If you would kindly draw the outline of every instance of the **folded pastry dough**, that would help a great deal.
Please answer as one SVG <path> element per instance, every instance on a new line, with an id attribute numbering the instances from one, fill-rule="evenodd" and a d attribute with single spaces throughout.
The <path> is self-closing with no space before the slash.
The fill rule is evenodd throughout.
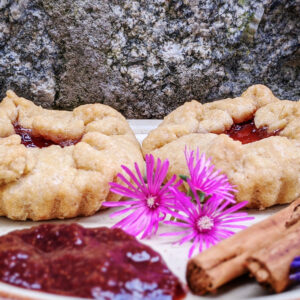
<path id="1" fill-rule="evenodd" d="M 156 157 L 170 160 L 169 177 L 173 174 L 189 175 L 184 156 L 185 147 L 192 149 L 199 148 L 200 152 L 205 152 L 207 156 L 212 158 L 212 163 L 226 174 L 230 182 L 237 187 L 236 201 L 249 201 L 248 207 L 263 209 L 276 204 L 288 203 L 300 196 L 300 101 L 279 100 L 272 94 L 271 90 L 262 85 L 255 85 L 248 88 L 240 97 L 221 100 L 205 104 L 200 103 L 194 100 L 186 103 L 165 117 L 163 122 L 147 136 L 143 143 L 143 154 L 151 153 Z M 249 121 L 254 119 L 255 128 L 263 128 L 270 136 L 251 143 L 243 144 L 240 140 L 235 140 L 226 134 L 234 125 Z"/>
<path id="2" fill-rule="evenodd" d="M 81 215 L 85 216 L 93 214 L 100 209 L 103 200 L 112 201 L 119 200 L 119 196 L 109 192 L 109 182 L 116 180 L 116 174 L 121 171 L 120 165 L 123 164 L 132 169 L 135 161 L 143 168 L 144 164 L 140 146 L 126 120 L 120 113 L 110 107 L 100 104 L 81 105 L 72 111 L 63 111 L 47 110 L 35 105 L 30 101 L 19 97 L 12 91 L 8 91 L 6 96 L 0 104 L 0 215 L 17 220 L 44 220 L 56 218 L 69 218 Z M 15 133 L 16 124 L 21 127 L 30 130 L 33 137 L 41 137 L 51 141 L 55 144 L 47 147 L 26 147 L 21 142 L 21 137 Z M 67 146 L 60 146 L 63 141 L 68 141 Z"/>

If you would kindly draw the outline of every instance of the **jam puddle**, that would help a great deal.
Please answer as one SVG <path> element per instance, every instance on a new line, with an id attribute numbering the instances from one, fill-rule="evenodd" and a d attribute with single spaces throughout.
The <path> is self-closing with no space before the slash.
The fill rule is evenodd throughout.
<path id="1" fill-rule="evenodd" d="M 280 130 L 276 130 L 270 133 L 268 133 L 268 128 L 269 127 L 265 126 L 261 128 L 257 128 L 255 125 L 254 120 L 249 121 L 237 124 L 233 124 L 231 128 L 223 133 L 228 134 L 232 139 L 240 141 L 243 144 L 245 144 L 258 141 L 271 136 L 275 136 L 279 134 Z"/>
<path id="2" fill-rule="evenodd" d="M 44 224 L 27 229 L 14 231 L 0 237 L 0 280 L 16 286 L 57 294 L 78 297 L 101 299 L 172 299 L 176 300 L 183 299 L 186 293 L 178 278 L 170 271 L 159 254 L 149 247 L 139 242 L 132 236 L 117 228 L 111 229 L 105 227 L 95 228 L 85 228 L 77 224 Z"/>
<path id="3" fill-rule="evenodd" d="M 80 141 L 80 139 L 74 140 L 63 140 L 58 143 L 55 142 L 51 140 L 49 140 L 41 136 L 33 136 L 32 134 L 32 130 L 30 129 L 24 128 L 19 125 L 20 124 L 14 123 L 16 124 L 13 124 L 16 135 L 17 133 L 21 138 L 21 143 L 27 147 L 30 148 L 42 148 L 47 147 L 53 145 L 58 145 L 62 147 L 73 145 Z"/>

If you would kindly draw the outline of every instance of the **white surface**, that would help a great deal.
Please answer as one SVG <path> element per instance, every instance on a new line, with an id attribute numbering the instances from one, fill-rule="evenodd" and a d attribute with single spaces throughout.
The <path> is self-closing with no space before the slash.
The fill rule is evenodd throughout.
<path id="1" fill-rule="evenodd" d="M 300 299 L 300 286 L 296 287 L 292 290 L 276 295 L 270 294 L 253 280 L 246 276 L 236 280 L 222 289 L 218 294 L 201 297 L 189 294 L 186 299 L 211 299 L 234 300 L 244 299 L 267 300 L 289 300 Z M 148 240 L 141 241 L 149 245 L 161 254 L 169 267 L 184 283 L 185 281 L 185 270 L 188 259 L 187 257 L 190 244 L 188 243 L 181 246 L 172 244 L 173 238 L 161 237 L 158 235 Z M 76 222 L 87 227 L 96 227 L 105 226 L 110 227 L 119 220 L 116 218 L 112 219 L 108 216 L 116 209 L 109 209 L 111 210 L 99 212 L 93 216 L 76 218 L 69 220 L 63 220 L 50 221 L 54 223 L 71 223 Z M 73 298 L 51 295 L 38 292 L 34 292 L 14 287 L 6 284 L 0 283 L 0 290 L 13 294 L 33 299 L 53 300 L 66 299 L 76 299 Z M 137 135 L 138 140 L 142 141 L 150 130 L 158 125 L 162 121 L 158 120 L 130 120 L 130 124 Z M 29 221 L 23 222 L 13 221 L 0 216 L 0 235 L 4 234 L 12 230 L 28 228 L 43 222 L 33 222 Z M 283 207 L 275 207 L 264 211 L 260 211 L 250 210 L 249 214 L 255 216 L 255 220 L 247 223 L 249 224 L 260 221 Z M 162 232 L 167 232 L 173 229 L 165 225 L 161 225 L 158 234 Z"/>

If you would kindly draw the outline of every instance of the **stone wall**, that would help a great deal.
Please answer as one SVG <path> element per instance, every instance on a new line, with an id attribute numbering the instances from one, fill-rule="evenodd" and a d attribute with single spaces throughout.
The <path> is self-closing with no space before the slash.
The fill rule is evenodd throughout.
<path id="1" fill-rule="evenodd" d="M 277 96 L 287 99 L 300 99 L 300 0 L 278 1 L 234 0 L 187 0 L 183 1 L 163 0 L 124 1 L 112 0 L 0 0 L 0 97 L 4 97 L 5 91 L 9 88 L 45 107 L 70 109 L 84 103 L 100 102 L 111 105 L 130 118 L 160 118 L 184 102 L 193 98 L 204 102 L 238 95 L 251 84 L 262 83 L 270 87 Z"/>

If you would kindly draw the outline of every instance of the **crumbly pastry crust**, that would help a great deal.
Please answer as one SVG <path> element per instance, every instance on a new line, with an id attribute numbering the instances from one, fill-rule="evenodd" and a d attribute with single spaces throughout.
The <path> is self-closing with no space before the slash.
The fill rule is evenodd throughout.
<path id="1" fill-rule="evenodd" d="M 81 215 L 86 216 L 91 215 L 99 210 L 103 201 L 118 201 L 120 197 L 109 192 L 109 182 L 116 180 L 116 174 L 121 171 L 121 164 L 126 165 L 131 169 L 136 161 L 142 168 L 144 164 L 140 146 L 126 120 L 120 113 L 108 106 L 100 104 L 81 105 L 72 111 L 62 111 L 46 110 L 35 105 L 31 101 L 18 97 L 13 91 L 8 91 L 6 96 L 0 104 L 0 215 L 16 220 L 46 220 L 56 218 L 64 219 Z M 25 128 L 32 129 L 33 136 L 41 136 L 55 142 L 63 140 L 80 140 L 77 144 L 63 147 L 55 145 L 43 148 L 26 148 L 21 142 L 20 136 L 15 133 L 13 123 L 17 123 Z"/>
<path id="2" fill-rule="evenodd" d="M 221 100 L 206 104 L 202 104 L 194 100 L 186 103 L 168 115 L 157 129 L 153 129 L 143 143 L 143 154 L 151 153 L 156 157 L 163 159 L 169 159 L 170 163 L 169 175 L 174 174 L 188 174 L 184 156 L 184 150 L 186 146 L 190 149 L 199 148 L 200 152 L 205 152 L 207 156 L 212 158 L 212 162 L 228 176 L 229 180 L 237 189 L 236 197 L 237 201 L 249 201 L 248 207 L 263 209 L 276 204 L 290 203 L 300 196 L 300 101 L 278 100 L 266 86 L 260 85 L 255 85 L 248 88 L 240 97 Z M 222 133 L 229 129 L 233 124 L 250 120 L 254 117 L 256 128 L 267 126 L 269 132 L 280 130 L 279 134 L 251 143 L 243 144 Z"/>

